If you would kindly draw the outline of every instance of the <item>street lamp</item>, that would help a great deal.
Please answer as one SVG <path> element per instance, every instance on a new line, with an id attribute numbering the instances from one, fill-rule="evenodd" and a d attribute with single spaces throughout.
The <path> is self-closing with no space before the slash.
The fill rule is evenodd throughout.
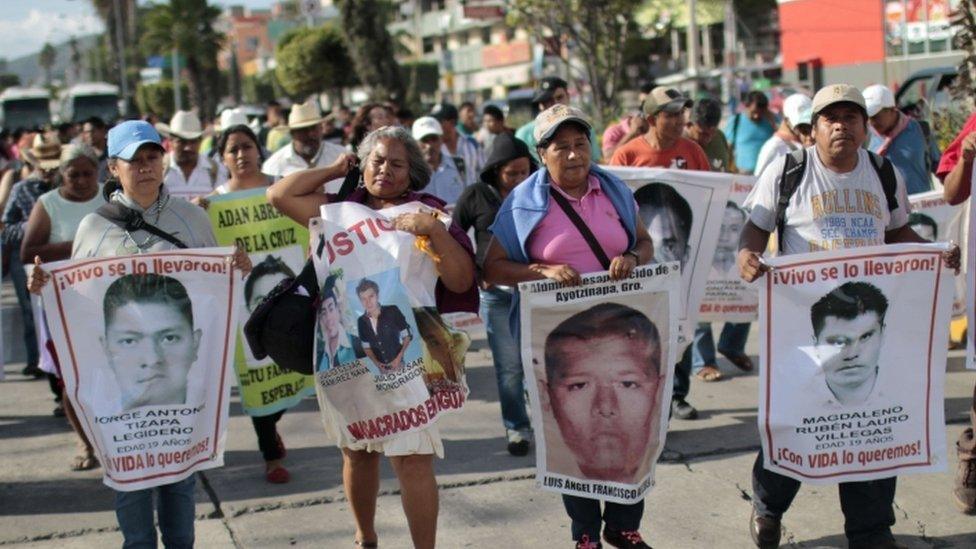
<path id="1" fill-rule="evenodd" d="M 127 74 L 125 55 L 125 44 L 122 29 L 123 24 L 120 4 L 120 0 L 113 0 L 114 10 L 116 43 L 119 51 L 119 62 L 121 85 L 120 85 L 123 102 L 122 111 L 122 117 L 128 116 L 129 106 L 129 100 Z"/>

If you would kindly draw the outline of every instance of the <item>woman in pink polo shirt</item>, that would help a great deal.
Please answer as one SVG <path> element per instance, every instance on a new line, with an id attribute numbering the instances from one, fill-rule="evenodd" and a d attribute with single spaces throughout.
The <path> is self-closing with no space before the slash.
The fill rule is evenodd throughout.
<path id="1" fill-rule="evenodd" d="M 645 227 L 637 215 L 637 205 L 629 188 L 619 179 L 592 163 L 589 143 L 590 125 L 581 111 L 573 107 L 557 104 L 538 115 L 534 132 L 539 156 L 544 166 L 510 192 L 502 205 L 490 230 L 493 235 L 484 262 L 484 278 L 489 284 L 515 286 L 520 282 L 547 278 L 569 285 L 580 284 L 582 274 L 607 270 L 613 279 L 626 278 L 637 265 L 649 263 L 653 257 L 652 243 Z M 602 512 L 599 500 L 563 495 L 563 502 L 572 521 L 572 533 L 577 548 L 592 549 L 598 548 L 602 526 L 604 540 L 612 546 L 631 549 L 649 548 L 638 532 L 643 512 L 643 501 L 629 506 L 607 502 Z M 562 199 L 571 207 L 593 234 L 610 264 L 605 267 L 558 202 Z M 518 302 L 515 298 L 513 308 L 518 308 Z M 517 309 L 512 318 L 518 319 Z"/>

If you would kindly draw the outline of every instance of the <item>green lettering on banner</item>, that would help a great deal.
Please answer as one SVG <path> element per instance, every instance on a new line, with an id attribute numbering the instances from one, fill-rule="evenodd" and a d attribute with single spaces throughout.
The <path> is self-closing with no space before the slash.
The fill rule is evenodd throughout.
<path id="1" fill-rule="evenodd" d="M 219 246 L 239 244 L 250 256 L 255 266 L 269 255 L 279 258 L 296 274 L 302 268 L 307 252 L 309 235 L 307 230 L 279 212 L 267 202 L 264 187 L 209 197 L 208 212 Z M 306 396 L 314 393 L 313 377 L 286 371 L 272 363 L 256 363 L 245 348 L 243 333 L 238 329 L 234 365 L 245 413 L 254 416 L 265 416 L 293 406 Z M 245 304 L 240 316 L 240 327 L 244 325 L 250 313 Z M 262 285 L 255 283 L 252 287 L 252 295 Z"/>

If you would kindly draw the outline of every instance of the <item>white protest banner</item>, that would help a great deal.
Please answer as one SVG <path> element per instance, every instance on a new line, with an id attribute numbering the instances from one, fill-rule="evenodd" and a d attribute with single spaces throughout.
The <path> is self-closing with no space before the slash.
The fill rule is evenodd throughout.
<path id="1" fill-rule="evenodd" d="M 758 317 L 758 288 L 756 284 L 749 284 L 741 279 L 736 261 L 738 250 L 739 236 L 748 218 L 748 209 L 745 204 L 747 198 L 754 186 L 756 177 L 731 173 L 732 180 L 729 196 L 724 210 L 716 247 L 699 312 L 699 321 L 754 322 Z"/>
<path id="2" fill-rule="evenodd" d="M 909 196 L 912 212 L 909 217 L 909 224 L 913 230 L 923 238 L 931 242 L 953 242 L 965 249 L 968 208 L 961 205 L 952 206 L 943 198 L 943 191 L 938 190 Z M 952 312 L 953 318 L 962 318 L 966 313 L 966 284 L 965 273 L 961 271 L 959 275 L 955 277 L 954 284 L 955 291 Z"/>
<path id="3" fill-rule="evenodd" d="M 418 237 L 394 228 L 392 220 L 402 213 L 435 212 L 418 201 L 377 211 L 357 203 L 345 202 L 322 206 L 322 216 L 310 222 L 310 242 L 319 282 L 321 304 L 315 350 L 317 394 L 329 432 L 342 440 L 377 442 L 433 425 L 441 413 L 461 409 L 468 395 L 463 363 L 470 338 L 450 328 L 436 310 L 435 287 L 438 277 L 433 259 L 418 246 Z M 439 219 L 450 224 L 450 218 L 441 214 Z"/>
<path id="4" fill-rule="evenodd" d="M 682 279 L 679 310 L 679 344 L 690 344 L 712 265 L 725 208 L 733 182 L 742 178 L 733 174 L 653 168 L 606 167 L 608 171 L 620 178 L 632 189 L 639 208 L 639 215 L 647 227 L 653 242 L 655 263 L 678 261 L 682 269 Z"/>
<path id="5" fill-rule="evenodd" d="M 969 227 L 967 245 L 963 246 L 966 263 L 967 295 L 967 355 L 966 368 L 976 371 L 976 251 L 970 249 L 970 245 L 976 245 L 976 198 L 969 196 Z M 974 170 L 970 185 L 970 189 L 976 189 L 976 170 Z"/>
<path id="6" fill-rule="evenodd" d="M 105 484 L 116 490 L 131 491 L 176 482 L 197 471 L 222 466 L 236 332 L 240 274 L 226 262 L 233 248 L 208 248 L 127 256 L 72 260 L 45 265 L 52 277 L 43 290 L 45 312 L 61 365 L 62 376 L 80 422 L 103 466 Z"/>
<path id="7" fill-rule="evenodd" d="M 537 484 L 547 490 L 594 499 L 630 504 L 642 500 L 653 485 L 655 465 L 664 445 L 672 391 L 674 364 L 678 361 L 676 309 L 680 300 L 680 266 L 676 261 L 663 264 L 638 267 L 627 280 L 611 281 L 605 273 L 585 275 L 580 286 L 564 286 L 550 280 L 520 283 L 522 361 L 530 400 L 536 447 Z"/>
<path id="8" fill-rule="evenodd" d="M 764 276 L 760 297 L 761 340 L 759 423 L 766 469 L 803 481 L 822 484 L 873 480 L 903 474 L 945 470 L 946 452 L 943 394 L 949 320 L 951 312 L 953 271 L 945 266 L 942 255 L 945 244 L 900 244 L 784 256 L 768 260 L 773 269 Z"/>

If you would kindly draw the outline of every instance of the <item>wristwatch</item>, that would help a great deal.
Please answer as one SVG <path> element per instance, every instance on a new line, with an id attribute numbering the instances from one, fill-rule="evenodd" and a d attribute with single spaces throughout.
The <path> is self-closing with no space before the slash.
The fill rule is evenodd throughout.
<path id="1" fill-rule="evenodd" d="M 637 264 L 640 264 L 640 258 L 638 253 L 633 249 L 627 251 L 622 255 L 628 255 L 632 256 Z"/>

